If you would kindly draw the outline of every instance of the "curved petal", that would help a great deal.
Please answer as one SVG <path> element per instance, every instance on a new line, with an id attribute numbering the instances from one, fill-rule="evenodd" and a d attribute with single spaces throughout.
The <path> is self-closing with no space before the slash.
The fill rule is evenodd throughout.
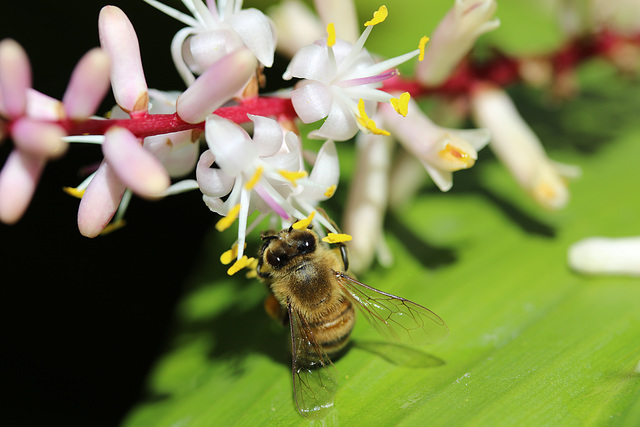
<path id="1" fill-rule="evenodd" d="M 137 138 L 127 128 L 113 127 L 105 133 L 105 140 L 102 147 L 106 162 L 113 168 L 114 173 L 135 193 L 145 197 L 158 197 L 170 186 L 170 180 L 168 174 L 158 159 L 142 147 Z"/>
<path id="2" fill-rule="evenodd" d="M 217 164 L 231 177 L 236 177 L 250 165 L 258 156 L 256 146 L 251 140 L 248 134 L 238 125 L 228 120 L 212 114 L 206 121 L 205 132 L 207 143 L 211 151 L 215 156 Z"/>
<path id="3" fill-rule="evenodd" d="M 333 74 L 329 77 L 329 60 L 326 46 L 324 47 L 316 44 L 312 44 L 301 49 L 292 59 L 283 75 L 283 79 L 288 80 L 292 78 L 302 78 L 327 82 L 331 81 Z"/>
<path id="4" fill-rule="evenodd" d="M 281 127 L 275 120 L 266 117 L 248 114 L 249 119 L 253 122 L 254 126 L 253 137 L 254 145 L 255 143 L 258 156 L 263 157 L 271 156 L 277 153 L 283 145 L 283 132 Z"/>
<path id="5" fill-rule="evenodd" d="M 291 97 L 292 103 L 297 114 L 304 123 L 312 123 L 326 117 L 330 113 L 333 101 L 333 97 L 329 89 L 325 84 L 318 81 L 309 81 L 300 86 L 291 93 Z"/>
<path id="6" fill-rule="evenodd" d="M 327 193 L 328 189 L 338 184 L 340 171 L 337 152 L 335 144 L 332 140 L 327 140 L 323 145 L 319 152 L 314 166 L 309 177 L 310 185 L 306 185 L 300 195 L 302 197 L 308 200 L 319 201 L 327 200 L 330 196 Z"/>
<path id="7" fill-rule="evenodd" d="M 331 110 L 324 123 L 319 129 L 309 133 L 309 138 L 320 139 L 331 139 L 335 141 L 342 141 L 347 140 L 353 137 L 359 129 L 353 116 L 351 109 L 343 103 L 335 100 L 332 105 Z"/>
<path id="8" fill-rule="evenodd" d="M 17 147 L 35 156 L 47 158 L 55 158 L 59 157 L 66 152 L 68 145 L 62 138 L 66 135 L 64 129 L 56 124 L 43 122 L 26 118 L 22 118 L 15 121 L 12 130 L 12 136 Z"/>
<path id="9" fill-rule="evenodd" d="M 201 155 L 196 168 L 196 178 L 199 186 L 203 194 L 210 197 L 217 198 L 225 196 L 230 193 L 235 180 L 231 177 L 227 175 L 220 169 L 211 167 L 215 161 L 215 157 L 210 150 L 206 150 Z"/>
<path id="10" fill-rule="evenodd" d="M 288 150 L 281 153 L 263 159 L 263 161 L 278 170 L 297 171 L 303 170 L 303 164 L 298 136 L 292 132 L 288 132 L 285 136 L 285 144 Z"/>
<path id="11" fill-rule="evenodd" d="M 267 16 L 257 9 L 251 8 L 240 11 L 224 20 L 229 23 L 240 37 L 244 43 L 260 62 L 267 67 L 271 67 L 273 65 L 276 42 L 276 36 L 273 23 Z"/>
<path id="12" fill-rule="evenodd" d="M 170 48 L 172 58 L 176 69 L 187 86 L 190 86 L 195 81 L 195 77 L 186 62 L 183 56 L 183 47 L 187 38 L 196 32 L 192 27 L 187 27 L 178 31 L 173 37 Z"/>
<path id="13" fill-rule="evenodd" d="M 197 74 L 201 74 L 218 61 L 228 54 L 243 47 L 242 41 L 233 29 L 226 27 L 200 32 L 187 39 L 185 45 L 186 49 L 182 51 L 186 62 L 191 70 Z"/>

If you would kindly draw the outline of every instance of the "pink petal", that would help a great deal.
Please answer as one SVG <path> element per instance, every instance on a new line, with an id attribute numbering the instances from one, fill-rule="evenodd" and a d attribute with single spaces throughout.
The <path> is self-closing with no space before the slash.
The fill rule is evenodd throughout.
<path id="1" fill-rule="evenodd" d="M 146 81 L 144 75 L 137 36 L 131 23 L 122 10 L 115 6 L 104 6 L 100 12 L 99 19 L 99 33 L 101 45 L 111 59 L 112 66 L 111 71 L 111 81 L 115 98 L 118 105 L 127 112 L 146 111 L 149 100 Z"/>
<path id="2" fill-rule="evenodd" d="M 159 160 L 150 152 L 144 149 L 137 138 L 128 129 L 117 127 L 112 127 L 105 134 L 105 140 L 102 147 L 106 162 L 111 166 L 119 178 L 135 193 L 143 197 L 159 197 L 170 186 L 170 178 Z"/>
<path id="3" fill-rule="evenodd" d="M 17 147 L 35 156 L 45 158 L 55 158 L 59 157 L 66 152 L 68 145 L 62 138 L 66 135 L 64 129 L 55 124 L 42 122 L 26 118 L 22 118 L 17 120 L 12 127 L 12 137 Z"/>
<path id="4" fill-rule="evenodd" d="M 126 188 L 124 184 L 115 173 L 110 165 L 105 162 L 103 162 L 94 176 L 81 200 L 78 213 L 78 225 L 80 233 L 85 236 L 92 238 L 98 236 L 108 224 L 118 208 Z"/>
<path id="5" fill-rule="evenodd" d="M 66 114 L 62 102 L 56 99 L 30 88 L 27 92 L 27 100 L 26 115 L 32 119 L 37 119 L 45 121 L 54 121 L 66 119 Z"/>
<path id="6" fill-rule="evenodd" d="M 13 150 L 7 159 L 0 173 L 0 221 L 9 224 L 13 224 L 19 220 L 27 209 L 28 205 L 32 198 L 38 181 L 45 166 L 45 162 L 43 158 L 27 154 L 17 150 Z"/>
<path id="7" fill-rule="evenodd" d="M 215 63 L 200 76 L 196 80 L 186 91 L 181 94 L 177 101 L 177 114 L 188 123 L 200 123 L 215 110 L 241 91 L 254 73 L 257 66 L 257 61 L 254 55 L 247 49 L 242 49 L 227 55 Z"/>
<path id="8" fill-rule="evenodd" d="M 15 41 L 11 39 L 5 39 L 0 42 L 0 92 L 2 95 L 2 103 L 5 111 L 10 117 L 14 118 L 24 115 L 26 107 L 26 92 L 31 86 L 31 70 L 27 55 L 23 48 Z"/>
<path id="9" fill-rule="evenodd" d="M 76 66 L 74 70 L 68 87 L 63 97 L 63 103 L 69 119 L 85 119 L 95 113 L 110 87 L 110 61 L 108 55 L 102 50 L 98 48 L 94 48 L 85 54 Z"/>

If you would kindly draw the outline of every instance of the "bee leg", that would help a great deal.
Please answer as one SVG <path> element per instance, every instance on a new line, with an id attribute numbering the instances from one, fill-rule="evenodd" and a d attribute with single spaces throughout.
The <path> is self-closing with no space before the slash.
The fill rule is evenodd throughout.
<path id="1" fill-rule="evenodd" d="M 269 316 L 283 325 L 287 322 L 285 317 L 286 311 L 282 307 L 278 301 L 273 294 L 269 294 L 264 302 L 264 307 L 266 312 Z"/>

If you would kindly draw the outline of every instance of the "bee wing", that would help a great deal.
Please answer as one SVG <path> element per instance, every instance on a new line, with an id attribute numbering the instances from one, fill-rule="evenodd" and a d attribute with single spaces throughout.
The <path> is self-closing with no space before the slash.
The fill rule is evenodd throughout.
<path id="1" fill-rule="evenodd" d="M 378 331 L 382 336 L 393 341 L 405 343 L 424 344 L 438 342 L 448 334 L 448 328 L 443 320 L 430 310 L 409 300 L 376 289 L 354 279 L 341 272 L 335 271 L 338 281 L 341 285 L 346 296 L 351 299 L 354 304 L 364 316 Z"/>
<path id="2" fill-rule="evenodd" d="M 292 346 L 292 367 L 294 396 L 299 411 L 303 416 L 318 419 L 324 418 L 327 412 L 332 408 L 334 396 L 337 388 L 337 374 L 334 366 L 326 353 L 316 341 L 310 328 L 304 317 L 299 314 L 289 303 L 288 308 L 290 322 Z"/>

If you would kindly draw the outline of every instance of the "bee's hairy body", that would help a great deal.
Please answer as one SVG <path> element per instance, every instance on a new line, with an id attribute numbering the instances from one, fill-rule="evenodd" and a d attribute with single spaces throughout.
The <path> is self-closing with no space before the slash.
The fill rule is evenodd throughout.
<path id="1" fill-rule="evenodd" d="M 346 346 L 355 321 L 355 312 L 352 303 L 344 294 L 336 276 L 336 272 L 345 272 L 346 262 L 339 249 L 330 249 L 325 243 L 321 242 L 315 232 L 308 230 L 285 229 L 274 235 L 267 236 L 261 251 L 258 267 L 258 274 L 269 286 L 273 295 L 280 305 L 282 319 L 289 310 L 295 310 L 305 327 L 328 356 L 333 356 Z M 313 353 L 306 356 L 313 359 Z M 316 361 L 306 360 L 311 363 Z"/>

